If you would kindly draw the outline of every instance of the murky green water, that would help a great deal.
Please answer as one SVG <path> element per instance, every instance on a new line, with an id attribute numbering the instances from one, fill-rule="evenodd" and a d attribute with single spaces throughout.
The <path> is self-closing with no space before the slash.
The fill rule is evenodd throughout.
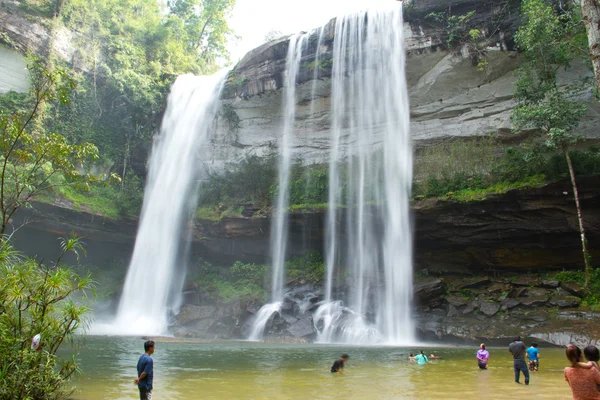
<path id="1" fill-rule="evenodd" d="M 490 368 L 486 371 L 479 371 L 475 358 L 476 348 L 438 348 L 432 350 L 444 358 L 422 366 L 407 363 L 408 352 L 416 349 L 382 347 L 372 348 L 323 345 L 275 345 L 240 342 L 206 343 L 174 342 L 158 342 L 156 346 L 154 393 L 154 400 L 205 399 L 459 399 L 571 399 L 570 390 L 563 377 L 563 369 L 567 362 L 561 349 L 541 349 L 540 371 L 532 374 L 531 386 L 518 385 L 513 382 L 512 362 L 506 348 L 491 349 Z M 81 353 L 81 368 L 84 374 L 76 380 L 77 390 L 74 398 L 78 400 L 105 400 L 136 399 L 137 390 L 133 383 L 137 359 L 143 351 L 143 341 L 139 339 L 90 337 Z M 343 352 L 348 352 L 351 358 L 343 375 L 329 373 L 330 364 Z M 425 347 L 426 352 L 433 351 Z"/>

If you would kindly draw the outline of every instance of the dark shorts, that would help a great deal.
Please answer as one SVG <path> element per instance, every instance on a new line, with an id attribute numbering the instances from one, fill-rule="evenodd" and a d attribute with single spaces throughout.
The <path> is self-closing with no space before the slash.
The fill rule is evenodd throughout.
<path id="1" fill-rule="evenodd" d="M 150 390 L 139 388 L 140 398 L 140 400 L 151 400 L 152 398 L 152 390 Z"/>
<path id="2" fill-rule="evenodd" d="M 478 361 L 478 365 L 480 369 L 487 369 L 487 364 L 480 361 Z"/>
<path id="3" fill-rule="evenodd" d="M 538 371 L 539 367 L 539 360 L 530 360 L 529 363 L 529 370 L 534 371 Z"/>

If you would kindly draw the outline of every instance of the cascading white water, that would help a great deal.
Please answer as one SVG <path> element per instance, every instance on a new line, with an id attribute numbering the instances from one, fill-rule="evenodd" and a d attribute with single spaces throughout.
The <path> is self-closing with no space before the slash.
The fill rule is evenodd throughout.
<path id="1" fill-rule="evenodd" d="M 412 154 L 409 125 L 409 107 L 405 75 L 405 55 L 401 4 L 391 8 L 371 10 L 337 18 L 334 39 L 332 83 L 332 135 L 329 169 L 329 205 L 326 223 L 326 261 L 327 267 L 325 301 L 313 316 L 319 331 L 319 342 L 411 344 L 414 340 L 414 327 L 411 317 L 412 281 L 412 243 L 410 225 L 409 204 L 412 176 Z M 336 266 L 345 264 L 351 275 L 347 306 L 332 297 Z M 339 153 L 341 147 L 347 148 L 348 155 Z M 346 204 L 345 214 L 339 208 L 339 204 Z M 345 189 L 342 184 L 343 173 L 347 183 Z"/>
<path id="2" fill-rule="evenodd" d="M 303 50 L 308 38 L 307 34 L 295 35 L 290 38 L 287 55 L 284 86 L 283 123 L 282 134 L 279 144 L 279 161 L 278 192 L 274 217 L 272 221 L 270 238 L 272 270 L 271 302 L 263 306 L 257 314 L 249 340 L 262 340 L 266 323 L 273 313 L 279 311 L 284 297 L 285 261 L 288 233 L 289 184 L 290 178 L 291 159 L 292 159 L 290 138 L 293 134 L 296 109 L 296 81 Z"/>
<path id="3" fill-rule="evenodd" d="M 160 135 L 155 141 L 150 161 L 141 219 L 131 262 L 128 271 L 116 319 L 110 324 L 92 326 L 92 332 L 97 334 L 154 335 L 165 334 L 167 330 L 167 315 L 169 307 L 179 302 L 170 293 L 181 293 L 182 280 L 175 276 L 176 272 L 184 273 L 180 267 L 182 236 L 186 218 L 196 205 L 198 182 L 198 153 L 207 141 L 214 125 L 225 74 L 222 72 L 209 77 L 187 75 L 178 77 L 171 89 Z"/>

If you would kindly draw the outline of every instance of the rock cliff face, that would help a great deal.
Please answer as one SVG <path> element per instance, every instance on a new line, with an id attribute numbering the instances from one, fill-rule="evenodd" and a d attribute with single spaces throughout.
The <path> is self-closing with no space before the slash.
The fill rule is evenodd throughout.
<path id="1" fill-rule="evenodd" d="M 407 54 L 406 70 L 411 108 L 411 130 L 415 145 L 420 146 L 432 141 L 480 136 L 495 132 L 502 137 L 515 138 L 511 131 L 510 116 L 513 106 L 514 70 L 519 64 L 519 56 L 515 49 L 513 36 L 518 27 L 520 1 L 513 0 L 455 1 L 415 1 L 405 9 L 404 31 Z M 212 141 L 210 157 L 204 160 L 207 169 L 221 169 L 225 163 L 233 163 L 251 154 L 261 155 L 272 152 L 278 145 L 282 124 L 282 89 L 288 43 L 288 37 L 265 44 L 248 53 L 231 72 L 223 96 L 223 103 L 230 109 L 219 119 L 217 132 Z M 313 32 L 303 55 L 297 82 L 295 135 L 292 140 L 294 155 L 310 162 L 322 162 L 327 160 L 330 150 L 331 67 L 332 49 L 336 21 L 332 20 L 324 27 L 321 45 L 317 50 L 319 32 Z M 453 15 L 463 15 L 470 11 L 476 12 L 471 22 L 480 29 L 487 38 L 488 46 L 485 50 L 488 64 L 482 71 L 478 70 L 472 53 L 467 47 L 448 50 L 444 44 L 448 34 L 446 27 L 434 24 L 427 14 L 443 11 L 450 6 Z M 588 137 L 598 137 L 596 116 L 600 108 L 589 93 L 590 109 L 581 126 L 581 132 Z M 590 73 L 582 68 L 572 68 L 562 74 L 562 81 L 567 82 Z M 240 120 L 231 123 L 232 110 Z M 319 49 L 319 64 L 314 62 Z M 339 154 L 345 154 L 343 147 Z"/>

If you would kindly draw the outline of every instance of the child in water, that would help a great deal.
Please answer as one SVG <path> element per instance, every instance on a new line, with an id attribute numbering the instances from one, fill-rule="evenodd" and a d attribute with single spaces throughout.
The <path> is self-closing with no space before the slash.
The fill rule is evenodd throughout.
<path id="1" fill-rule="evenodd" d="M 409 356 L 409 362 L 414 363 L 416 363 L 416 359 L 415 358 L 414 353 L 410 353 Z"/>
<path id="2" fill-rule="evenodd" d="M 540 356 L 538 348 L 537 350 L 538 344 L 536 343 L 532 343 L 530 349 L 529 347 L 526 351 L 526 357 L 527 357 L 529 361 L 528 365 L 530 371 L 538 371 L 539 369 L 539 360 Z"/>

